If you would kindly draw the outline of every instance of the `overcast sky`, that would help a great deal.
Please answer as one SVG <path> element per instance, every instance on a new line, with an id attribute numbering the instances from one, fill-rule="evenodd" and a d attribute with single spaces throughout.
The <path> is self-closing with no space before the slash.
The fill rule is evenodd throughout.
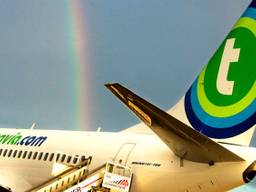
<path id="1" fill-rule="evenodd" d="M 160 0 L 92 0 L 82 1 L 46 0 L 23 0 L 9 1 L 1 0 L 0 9 L 0 87 L 1 91 L 0 98 L 0 126 L 5 127 L 17 127 L 28 128 L 35 121 L 39 128 L 74 130 L 96 130 L 99 126 L 105 131 L 116 131 L 126 128 L 139 122 L 103 85 L 108 82 L 119 82 L 128 87 L 161 108 L 166 110 L 176 103 L 185 92 L 244 10 L 249 4 L 249 0 Z M 88 123 L 83 124 L 77 118 L 83 111 L 88 115 Z M 79 47 L 74 41 L 81 40 L 85 45 Z M 74 29 L 74 24 L 81 26 Z M 236 191 L 246 191 L 245 188 Z M 84 98 L 88 102 L 83 102 Z"/>

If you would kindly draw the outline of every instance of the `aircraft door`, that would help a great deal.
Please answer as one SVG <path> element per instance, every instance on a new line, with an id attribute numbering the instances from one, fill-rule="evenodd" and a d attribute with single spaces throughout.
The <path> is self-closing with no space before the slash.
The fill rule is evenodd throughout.
<path id="1" fill-rule="evenodd" d="M 136 145 L 136 143 L 124 143 L 119 149 L 116 154 L 114 158 L 114 163 L 118 163 L 126 166 L 128 159 L 130 155 L 134 149 Z"/>

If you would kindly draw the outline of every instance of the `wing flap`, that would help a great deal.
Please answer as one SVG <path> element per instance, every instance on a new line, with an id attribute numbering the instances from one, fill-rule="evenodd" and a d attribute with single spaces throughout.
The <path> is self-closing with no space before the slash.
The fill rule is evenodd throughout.
<path id="1" fill-rule="evenodd" d="M 112 84 L 106 84 L 106 87 L 115 95 L 129 108 L 162 139 L 162 140 L 178 157 L 189 160 L 202 163 L 219 162 L 243 161 L 243 159 L 225 148 L 204 135 L 193 129 L 175 118 L 167 113 L 148 102 L 132 92 L 126 88 L 117 83 Z"/>

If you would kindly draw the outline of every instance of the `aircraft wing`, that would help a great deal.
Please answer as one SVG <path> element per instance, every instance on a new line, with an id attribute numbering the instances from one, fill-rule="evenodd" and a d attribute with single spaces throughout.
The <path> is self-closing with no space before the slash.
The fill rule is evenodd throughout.
<path id="1" fill-rule="evenodd" d="M 112 84 L 106 84 L 105 86 L 114 94 L 128 107 L 145 123 L 153 130 L 172 151 L 180 158 L 197 162 L 206 163 L 213 164 L 211 163 L 218 162 L 243 161 L 243 159 L 225 148 L 212 140 L 206 136 L 202 134 L 178 120 L 172 116 L 153 105 L 135 94 L 126 88 L 117 83 Z"/>

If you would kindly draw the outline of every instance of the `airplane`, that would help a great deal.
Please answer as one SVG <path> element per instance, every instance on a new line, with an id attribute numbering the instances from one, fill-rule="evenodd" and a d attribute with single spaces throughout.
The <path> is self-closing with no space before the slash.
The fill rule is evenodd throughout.
<path id="1" fill-rule="evenodd" d="M 39 184 L 52 177 L 53 159 L 59 158 L 69 162 L 71 157 L 77 156 L 92 157 L 91 168 L 95 168 L 110 160 L 132 167 L 133 176 L 130 192 L 148 192 L 159 191 L 163 192 L 176 191 L 181 192 L 204 191 L 213 192 L 226 191 L 250 182 L 256 176 L 256 148 L 249 147 L 255 129 L 256 119 L 256 68 L 255 64 L 256 58 L 256 0 L 253 0 L 249 6 L 227 36 L 208 63 L 179 102 L 172 108 L 166 112 L 155 106 L 121 85 L 117 83 L 106 84 L 107 88 L 139 118 L 142 122 L 127 129 L 117 133 L 103 132 L 92 132 L 72 131 L 5 128 L 0 129 L 0 180 L 1 190 L 20 192 L 25 191 Z"/>

